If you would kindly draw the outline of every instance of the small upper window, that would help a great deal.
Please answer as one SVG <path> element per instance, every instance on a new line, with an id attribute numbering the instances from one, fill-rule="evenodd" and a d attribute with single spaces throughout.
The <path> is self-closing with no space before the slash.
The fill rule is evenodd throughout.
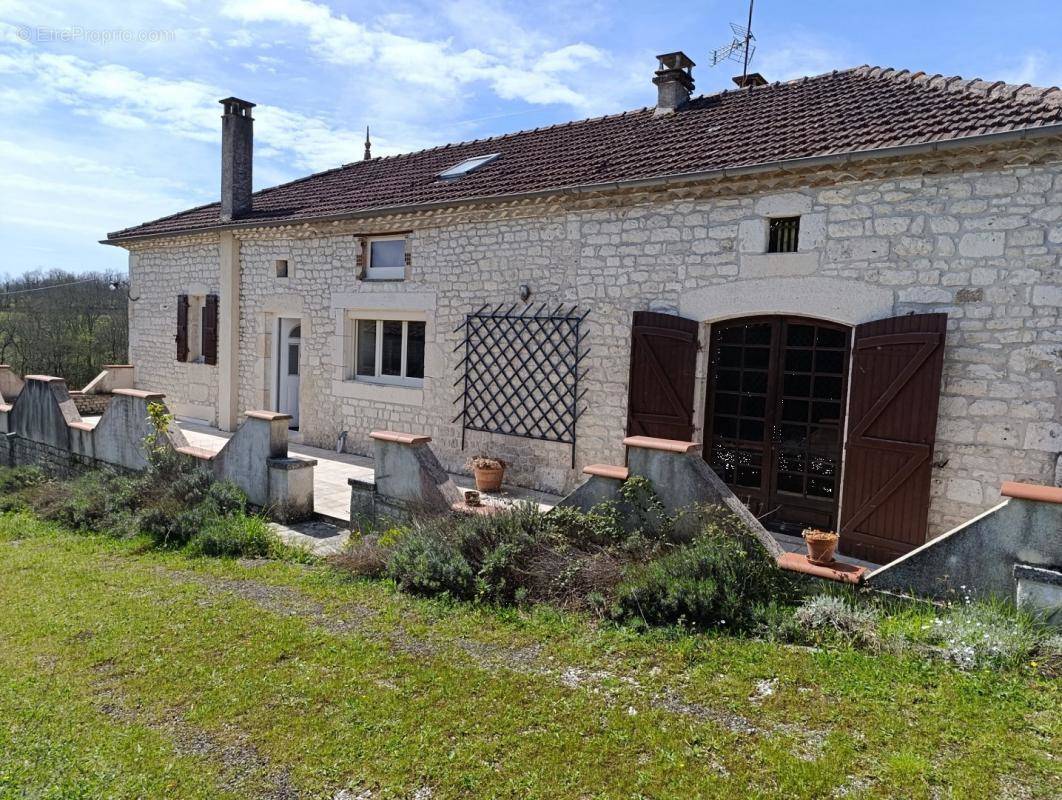
<path id="1" fill-rule="evenodd" d="M 438 177 L 442 179 L 452 179 L 457 178 L 474 171 L 499 157 L 500 154 L 496 153 L 470 158 L 457 164 L 438 174 Z"/>
<path id="2" fill-rule="evenodd" d="M 368 256 L 366 278 L 372 280 L 400 280 L 404 278 L 406 261 L 405 255 L 406 241 L 404 236 L 386 238 L 370 239 L 368 243 Z"/>
<path id="3" fill-rule="evenodd" d="M 793 253 L 798 251 L 799 237 L 799 216 L 794 217 L 774 218 L 769 221 L 768 253 Z"/>
<path id="4" fill-rule="evenodd" d="M 275 262 L 275 272 L 277 278 L 285 278 L 289 277 L 289 269 L 288 260 L 284 259 L 277 259 Z"/>

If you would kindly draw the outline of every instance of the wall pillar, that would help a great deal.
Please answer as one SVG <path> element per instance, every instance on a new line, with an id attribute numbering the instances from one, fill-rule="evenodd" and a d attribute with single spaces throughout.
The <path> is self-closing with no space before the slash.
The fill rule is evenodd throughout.
<path id="1" fill-rule="evenodd" d="M 218 331 L 218 428 L 229 431 L 235 430 L 237 422 L 239 379 L 239 331 L 240 243 L 231 232 L 222 232 L 220 236 L 219 248 L 220 258 L 220 287 Z"/>

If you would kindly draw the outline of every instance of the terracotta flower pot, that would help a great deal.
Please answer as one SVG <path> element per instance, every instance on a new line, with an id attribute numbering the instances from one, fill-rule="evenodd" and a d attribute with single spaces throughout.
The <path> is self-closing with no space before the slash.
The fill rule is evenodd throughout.
<path id="1" fill-rule="evenodd" d="M 834 554 L 838 543 L 839 537 L 837 533 L 814 530 L 804 531 L 804 537 L 808 551 L 808 561 L 817 564 L 828 564 L 834 561 Z"/>
<path id="2" fill-rule="evenodd" d="M 498 492 L 501 488 L 503 478 L 505 470 L 504 467 L 492 468 L 473 467 L 474 475 L 477 489 L 481 492 Z"/>

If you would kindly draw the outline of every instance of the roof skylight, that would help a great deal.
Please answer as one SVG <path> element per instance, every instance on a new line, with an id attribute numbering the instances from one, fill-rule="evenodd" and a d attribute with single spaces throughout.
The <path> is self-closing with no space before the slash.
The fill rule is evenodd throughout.
<path id="1" fill-rule="evenodd" d="M 442 179 L 455 179 L 474 171 L 499 157 L 500 154 L 495 153 L 470 158 L 451 167 L 438 174 L 438 177 Z"/>

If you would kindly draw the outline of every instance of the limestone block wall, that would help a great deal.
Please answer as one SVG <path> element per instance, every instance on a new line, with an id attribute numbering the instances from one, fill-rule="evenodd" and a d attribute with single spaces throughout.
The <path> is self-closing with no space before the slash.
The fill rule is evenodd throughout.
<path id="1" fill-rule="evenodd" d="M 344 430 L 349 451 L 371 455 L 370 431 L 380 429 L 424 431 L 446 469 L 462 471 L 466 457 L 482 451 L 511 461 L 510 478 L 516 483 L 560 492 L 581 481 L 580 468 L 594 462 L 622 463 L 632 312 L 644 309 L 671 311 L 703 322 L 702 343 L 713 320 L 758 313 L 802 314 L 852 324 L 909 312 L 947 311 L 949 321 L 932 493 L 931 532 L 938 533 L 996 503 L 1001 479 L 1051 484 L 1062 440 L 1060 379 L 1062 342 L 1060 267 L 1062 245 L 1062 158 L 1050 146 L 1027 147 L 1004 164 L 999 154 L 882 168 L 876 173 L 826 172 L 781 180 L 707 185 L 662 193 L 634 193 L 516 205 L 500 210 L 466 210 L 238 232 L 241 268 L 239 407 L 272 407 L 275 317 L 297 316 L 302 322 L 301 435 L 310 444 L 331 448 Z M 579 422 L 575 470 L 567 446 L 470 432 L 462 453 L 460 425 L 454 424 L 457 328 L 465 314 L 485 303 L 517 302 L 520 284 L 532 287 L 531 302 L 568 303 L 590 308 L 586 413 Z M 385 387 L 345 380 L 346 309 L 422 312 L 427 323 L 426 376 L 422 388 Z M 405 281 L 371 282 L 356 279 L 358 236 L 409 230 L 412 262 Z M 769 215 L 802 215 L 799 254 L 763 254 Z M 182 271 L 211 248 L 190 243 L 151 255 L 137 251 L 137 268 L 145 277 L 178 262 Z M 180 393 L 184 375 L 168 374 L 156 363 L 137 384 Z M 701 353 L 695 422 L 700 433 L 706 374 Z M 139 341 L 133 361 L 156 343 L 169 360 L 173 342 Z M 289 278 L 276 278 L 275 260 L 288 259 Z M 173 328 L 165 318 L 134 326 L 145 327 Z"/>
<path id="2" fill-rule="evenodd" d="M 216 421 L 218 408 L 218 367 L 213 365 L 177 362 L 176 357 L 177 296 L 181 294 L 198 295 L 218 293 L 220 284 L 218 239 L 214 236 L 172 239 L 132 253 L 130 258 L 131 296 L 137 300 L 130 302 L 130 332 L 129 349 L 130 361 L 135 367 L 135 385 L 166 392 L 168 404 L 175 414 Z"/>

